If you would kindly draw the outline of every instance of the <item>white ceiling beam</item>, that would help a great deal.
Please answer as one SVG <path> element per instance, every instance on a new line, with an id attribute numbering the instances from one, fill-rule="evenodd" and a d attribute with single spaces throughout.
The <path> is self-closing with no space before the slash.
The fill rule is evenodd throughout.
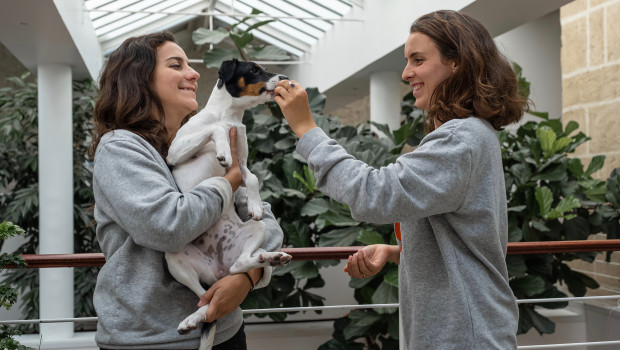
<path id="1" fill-rule="evenodd" d="M 96 78 L 100 71 L 103 61 L 100 48 L 89 17 L 87 13 L 83 12 L 83 0 L 56 0 L 52 1 L 30 0 L 4 1 L 0 7 L 0 40 L 22 64 L 36 75 L 38 65 L 51 63 L 66 64 L 71 65 L 74 78 L 79 79 L 88 77 Z"/>

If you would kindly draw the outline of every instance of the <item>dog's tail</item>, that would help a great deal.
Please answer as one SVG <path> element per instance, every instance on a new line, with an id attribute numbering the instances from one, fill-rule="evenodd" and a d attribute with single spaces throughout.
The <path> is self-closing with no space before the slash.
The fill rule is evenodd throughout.
<path id="1" fill-rule="evenodd" d="M 213 346 L 214 339 L 216 328 L 216 321 L 209 323 L 204 322 L 201 332 L 201 338 L 199 350 L 211 350 Z"/>

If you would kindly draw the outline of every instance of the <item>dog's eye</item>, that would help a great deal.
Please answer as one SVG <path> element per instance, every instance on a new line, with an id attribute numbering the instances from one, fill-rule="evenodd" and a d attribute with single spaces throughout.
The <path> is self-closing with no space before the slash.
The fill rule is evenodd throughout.
<path id="1" fill-rule="evenodd" d="M 253 74 L 257 74 L 259 73 L 259 69 L 257 67 L 253 67 L 252 69 L 251 67 L 251 73 Z"/>

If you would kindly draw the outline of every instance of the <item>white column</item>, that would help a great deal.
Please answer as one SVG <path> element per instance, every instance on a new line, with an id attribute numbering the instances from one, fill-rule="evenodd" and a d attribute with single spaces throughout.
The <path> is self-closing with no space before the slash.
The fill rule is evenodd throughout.
<path id="1" fill-rule="evenodd" d="M 400 104 L 402 100 L 401 92 L 401 73 L 394 71 L 381 71 L 370 74 L 370 120 L 380 124 L 387 124 L 392 132 L 400 127 L 400 113 L 401 109 Z M 372 130 L 378 131 L 373 126 Z"/>
<path id="2" fill-rule="evenodd" d="M 40 64 L 38 68 L 38 114 L 39 150 L 39 224 L 40 254 L 66 254 L 73 253 L 73 202 L 72 119 L 72 75 L 70 66 L 62 64 Z M 40 319 L 73 317 L 74 299 L 74 283 L 73 268 L 42 268 L 40 272 Z M 43 342 L 62 339 L 72 338 L 74 324 L 70 323 L 61 323 L 41 324 L 40 329 Z"/>

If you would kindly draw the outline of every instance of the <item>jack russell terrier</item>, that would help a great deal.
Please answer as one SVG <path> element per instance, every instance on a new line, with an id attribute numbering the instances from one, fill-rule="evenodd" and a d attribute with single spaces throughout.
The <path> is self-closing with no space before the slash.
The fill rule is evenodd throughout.
<path id="1" fill-rule="evenodd" d="M 224 61 L 219 70 L 219 78 L 204 109 L 191 118 L 178 131 L 169 149 L 167 161 L 172 168 L 173 175 L 181 191 L 185 192 L 205 179 L 224 175 L 232 160 L 229 139 L 229 129 L 237 127 L 237 145 L 238 159 L 247 193 L 248 215 L 254 220 L 242 221 L 236 211 L 233 201 L 222 211 L 222 215 L 214 225 L 179 252 L 165 254 L 168 267 L 173 277 L 196 293 L 200 298 L 206 291 L 200 282 L 211 285 L 226 275 L 246 272 L 254 268 L 286 265 L 292 257 L 284 252 L 268 252 L 261 248 L 265 235 L 265 226 L 262 220 L 263 210 L 257 177 L 247 169 L 248 148 L 245 127 L 242 123 L 244 110 L 273 100 L 278 82 L 288 77 L 268 72 L 255 63 L 235 60 Z M 178 332 L 185 335 L 197 327 L 198 323 L 205 319 L 208 305 L 204 305 L 179 324 Z M 215 322 L 207 332 L 202 333 L 200 350 L 211 349 L 215 332 Z"/>

